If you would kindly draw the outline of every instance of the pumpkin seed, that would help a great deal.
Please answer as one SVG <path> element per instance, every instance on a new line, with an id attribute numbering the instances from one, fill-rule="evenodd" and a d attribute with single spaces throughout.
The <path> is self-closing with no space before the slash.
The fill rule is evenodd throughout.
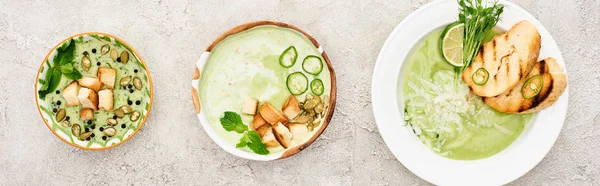
<path id="1" fill-rule="evenodd" d="M 110 51 L 110 46 L 107 44 L 106 44 L 102 46 L 101 50 L 101 54 L 103 55 L 107 53 L 108 53 L 109 49 Z"/>
<path id="2" fill-rule="evenodd" d="M 316 107 L 319 102 L 317 100 L 313 99 L 306 101 L 306 103 L 304 105 L 304 110 L 307 111 L 312 110 Z"/>
<path id="3" fill-rule="evenodd" d="M 311 117 L 316 115 L 315 111 L 311 109 L 312 110 L 307 110 L 306 112 L 310 117 L 311 115 Z"/>
<path id="4" fill-rule="evenodd" d="M 56 119 L 59 123 L 61 121 L 65 118 L 66 114 L 66 111 L 64 109 L 60 109 L 57 113 L 56 115 Z"/>
<path id="5" fill-rule="evenodd" d="M 314 110 L 316 113 L 320 113 L 323 112 L 324 108 L 323 104 L 319 103 L 314 109 Z"/>
<path id="6" fill-rule="evenodd" d="M 306 127 L 310 130 L 308 131 L 313 131 L 314 129 L 315 128 L 311 125 L 309 125 Z"/>
<path id="7" fill-rule="evenodd" d="M 321 121 L 320 119 L 314 119 L 316 120 L 312 121 L 312 125 L 315 127 L 319 126 Z"/>
<path id="8" fill-rule="evenodd" d="M 296 119 L 296 122 L 299 123 L 307 123 L 309 118 L 309 117 L 305 115 L 300 115 L 302 116 L 298 116 Z"/>
<path id="9" fill-rule="evenodd" d="M 71 129 L 72 134 L 75 136 L 79 136 L 81 131 L 81 128 L 79 124 L 74 124 Z"/>
<path id="10" fill-rule="evenodd" d="M 117 120 L 110 118 L 108 120 L 107 118 L 107 123 L 112 126 L 114 126 L 114 125 L 118 124 L 117 121 Z"/>
<path id="11" fill-rule="evenodd" d="M 120 85 L 123 87 L 127 86 L 130 82 L 131 78 L 132 77 L 128 76 L 123 78 L 120 80 Z"/>
<path id="12" fill-rule="evenodd" d="M 127 106 L 123 106 L 119 108 L 119 109 L 123 111 L 124 114 L 130 114 L 133 110 L 131 107 L 126 105 Z"/>
<path id="13" fill-rule="evenodd" d="M 313 99 L 313 95 L 309 94 L 307 94 L 305 98 L 305 102 L 306 101 Z"/>
<path id="14" fill-rule="evenodd" d="M 90 61 L 89 57 L 85 56 L 83 56 L 81 62 L 82 67 L 86 72 L 89 71 L 89 70 L 91 66 L 91 59 Z"/>
<path id="15" fill-rule="evenodd" d="M 140 112 L 136 111 L 135 110 L 132 114 L 131 112 L 130 120 L 135 122 L 136 121 L 140 118 L 141 115 Z"/>
<path id="16" fill-rule="evenodd" d="M 323 105 L 328 106 L 329 102 L 329 96 L 324 96 L 322 100 Z"/>
<path id="17" fill-rule="evenodd" d="M 120 57 L 121 63 L 126 64 L 127 64 L 129 57 L 129 53 L 126 51 L 122 51 L 120 55 Z"/>
<path id="18" fill-rule="evenodd" d="M 61 122 L 61 125 L 64 127 L 69 127 L 70 126 L 70 122 L 65 120 L 66 121 Z"/>
<path id="19" fill-rule="evenodd" d="M 85 140 L 91 136 L 92 134 L 91 130 L 90 132 L 86 132 L 79 135 L 79 138 L 83 140 Z"/>
<path id="20" fill-rule="evenodd" d="M 106 128 L 106 130 L 105 128 L 103 132 L 106 136 L 110 137 L 114 136 L 116 133 L 116 129 L 112 128 Z"/>
<path id="21" fill-rule="evenodd" d="M 321 100 L 319 96 L 314 96 L 313 99 L 314 100 L 318 101 L 316 102 L 319 103 L 321 102 Z"/>
<path id="22" fill-rule="evenodd" d="M 118 57 L 118 53 L 116 49 L 112 49 L 110 53 L 111 60 L 112 58 L 115 62 L 119 56 Z"/>
<path id="23" fill-rule="evenodd" d="M 143 86 L 141 80 L 137 77 L 136 76 L 133 80 L 133 83 L 135 87 L 137 90 L 141 90 Z"/>
<path id="24" fill-rule="evenodd" d="M 123 118 L 124 116 L 125 115 L 123 110 L 119 109 L 118 109 L 114 111 L 114 115 L 118 117 L 119 118 Z"/>

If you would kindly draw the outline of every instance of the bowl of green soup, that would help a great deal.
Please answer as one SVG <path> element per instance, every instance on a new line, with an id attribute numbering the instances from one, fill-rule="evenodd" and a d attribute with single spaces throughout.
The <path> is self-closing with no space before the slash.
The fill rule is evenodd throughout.
<path id="1" fill-rule="evenodd" d="M 128 140 L 143 126 L 152 106 L 152 81 L 146 65 L 137 52 L 129 45 L 119 38 L 105 33 L 91 32 L 79 34 L 69 37 L 58 44 L 51 50 L 43 60 L 36 78 L 35 89 L 36 102 L 40 114 L 47 127 L 61 140 L 75 147 L 91 150 L 101 150 L 117 146 Z"/>
<path id="2" fill-rule="evenodd" d="M 560 133 L 566 115 L 568 102 L 568 89 L 566 85 L 566 71 L 561 53 L 551 35 L 538 20 L 515 4 L 505 1 L 483 5 L 479 8 L 489 6 L 480 16 L 476 11 L 469 12 L 465 1 L 443 0 L 430 3 L 411 14 L 394 29 L 381 49 L 373 74 L 372 93 L 373 110 L 379 131 L 388 148 L 405 167 L 421 178 L 436 185 L 501 185 L 506 184 L 522 176 L 538 164 L 550 150 Z M 476 21 L 463 21 L 471 18 L 478 18 L 491 26 L 480 28 Z M 471 51 L 475 51 L 474 60 L 468 60 Z M 476 67 L 472 72 L 467 69 Z"/>
<path id="3" fill-rule="evenodd" d="M 194 75 L 192 79 L 192 98 L 197 116 L 206 132 L 216 144 L 229 153 L 247 159 L 265 161 L 285 158 L 295 154 L 308 147 L 326 128 L 333 114 L 336 100 L 335 72 L 322 46 L 312 37 L 297 27 L 284 23 L 272 21 L 258 21 L 244 24 L 233 28 L 221 35 L 203 52 L 194 69 Z"/>

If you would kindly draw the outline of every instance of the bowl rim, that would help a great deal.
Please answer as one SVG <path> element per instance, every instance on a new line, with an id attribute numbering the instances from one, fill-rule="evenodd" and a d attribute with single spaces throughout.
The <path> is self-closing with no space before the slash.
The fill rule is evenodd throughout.
<path id="1" fill-rule="evenodd" d="M 267 161 L 286 158 L 296 154 L 308 147 L 311 144 L 322 134 L 329 124 L 333 116 L 335 110 L 337 86 L 336 85 L 336 75 L 330 60 L 320 44 L 309 34 L 303 30 L 293 25 L 281 22 L 269 20 L 259 20 L 245 23 L 234 27 L 219 35 L 203 52 L 203 54 L 194 67 L 194 71 L 192 79 L 192 99 L 196 113 L 205 131 L 216 144 L 224 150 L 239 157 L 252 160 Z M 201 71 L 199 67 L 204 71 L 206 60 L 215 46 L 229 36 L 260 26 L 273 26 L 295 30 L 310 40 L 314 46 L 318 49 L 327 65 L 330 74 L 331 88 L 330 92 L 329 109 L 326 117 L 318 131 L 315 132 L 309 139 L 302 143 L 279 152 L 260 157 L 270 157 L 268 158 L 258 158 L 251 152 L 247 152 L 239 149 L 231 150 L 224 145 L 232 146 L 225 142 L 225 145 L 220 141 L 222 137 L 215 133 L 210 125 L 201 121 L 200 116 L 202 115 L 201 108 L 201 104 L 198 95 L 200 76 Z"/>
<path id="2" fill-rule="evenodd" d="M 35 82 L 34 86 L 34 90 L 37 110 L 48 129 L 58 138 L 62 141 L 74 147 L 86 150 L 104 150 L 108 149 L 113 148 L 122 144 L 127 141 L 137 133 L 144 125 L 151 111 L 153 100 L 153 88 L 152 79 L 148 67 L 137 51 L 126 42 L 123 40 L 113 35 L 107 33 L 99 32 L 84 32 L 72 35 L 64 39 L 53 47 L 44 58 L 40 65 L 39 69 L 37 73 Z M 149 93 L 149 101 L 148 110 L 145 115 L 143 119 L 138 126 L 132 133 L 122 140 L 112 145 L 101 147 L 88 147 L 77 144 L 72 143 L 61 137 L 56 131 L 52 129 L 51 125 L 45 120 L 40 108 L 38 92 L 38 85 L 41 72 L 45 62 L 56 49 L 68 40 L 79 36 L 92 35 L 92 34 L 101 35 L 107 36 L 114 39 L 118 41 L 130 49 L 134 53 L 135 57 L 139 59 L 140 63 L 144 66 L 146 74 L 148 78 L 148 82 L 150 86 Z"/>

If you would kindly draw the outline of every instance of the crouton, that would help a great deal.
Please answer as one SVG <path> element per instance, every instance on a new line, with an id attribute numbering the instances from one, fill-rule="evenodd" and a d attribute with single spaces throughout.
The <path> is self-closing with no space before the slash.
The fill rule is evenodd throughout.
<path id="1" fill-rule="evenodd" d="M 90 121 L 94 119 L 94 114 L 92 110 L 93 109 L 86 108 L 79 111 L 80 118 L 84 121 Z"/>
<path id="2" fill-rule="evenodd" d="M 102 84 L 97 78 L 84 76 L 82 78 L 78 80 L 78 82 L 80 86 L 88 88 L 96 92 L 100 90 L 102 88 Z"/>
<path id="3" fill-rule="evenodd" d="M 76 106 L 80 104 L 80 103 L 77 96 L 78 96 L 78 94 L 80 87 L 77 82 L 74 81 L 63 89 L 62 94 L 62 95 L 66 102 L 66 106 L 68 107 L 72 106 Z"/>
<path id="4" fill-rule="evenodd" d="M 272 125 L 274 125 L 280 122 L 283 123 L 288 123 L 288 121 L 279 110 L 275 109 L 268 101 L 261 106 L 259 108 L 259 112 L 260 114 L 263 118 L 265 120 Z"/>
<path id="5" fill-rule="evenodd" d="M 98 78 L 107 88 L 112 89 L 114 88 L 114 85 L 116 77 L 116 70 L 111 68 L 101 67 L 98 69 L 97 76 Z"/>
<path id="6" fill-rule="evenodd" d="M 96 93 L 92 90 L 87 88 L 80 88 L 78 96 L 78 98 L 83 108 L 89 108 L 95 110 L 97 110 L 98 101 L 98 97 Z"/>
<path id="7" fill-rule="evenodd" d="M 249 99 L 245 100 L 243 105 L 242 112 L 242 113 L 250 115 L 254 115 L 256 114 L 256 110 L 258 103 L 258 101 L 253 99 Z"/>
<path id="8" fill-rule="evenodd" d="M 283 113 L 288 120 L 293 120 L 300 112 L 299 102 L 298 101 L 294 95 L 290 95 L 290 96 L 284 104 L 284 105 L 282 109 Z"/>
<path id="9" fill-rule="evenodd" d="M 292 133 L 293 139 L 295 141 L 301 141 L 307 138 L 309 133 L 307 126 L 304 124 L 291 124 L 288 126 L 291 133 Z"/>
<path id="10" fill-rule="evenodd" d="M 262 126 L 254 130 L 259 134 L 259 136 L 263 137 L 267 132 L 267 130 L 271 130 L 270 128 L 272 127 L 269 125 L 262 125 Z"/>
<path id="11" fill-rule="evenodd" d="M 275 125 L 273 125 L 273 131 L 275 135 L 276 138 L 279 142 L 284 148 L 288 148 L 291 144 L 291 141 L 293 137 L 293 135 L 289 130 L 288 128 L 284 126 L 281 122 L 280 122 Z"/>
<path id="12" fill-rule="evenodd" d="M 260 127 L 268 123 L 262 118 L 263 117 L 259 114 L 255 114 L 257 115 L 254 115 L 254 118 L 251 124 L 251 128 L 254 130 L 255 130 Z"/>
<path id="13" fill-rule="evenodd" d="M 262 138 L 262 142 L 264 143 L 266 147 L 275 147 L 280 146 L 280 145 L 275 136 L 273 132 L 272 127 L 268 126 L 266 132 Z"/>
<path id="14" fill-rule="evenodd" d="M 105 89 L 98 92 L 99 102 L 99 108 L 104 110 L 111 111 L 113 110 L 113 93 L 111 89 Z"/>

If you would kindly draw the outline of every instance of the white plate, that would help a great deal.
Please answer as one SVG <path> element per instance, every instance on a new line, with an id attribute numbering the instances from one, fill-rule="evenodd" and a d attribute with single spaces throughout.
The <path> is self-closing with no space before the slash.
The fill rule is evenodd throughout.
<path id="1" fill-rule="evenodd" d="M 551 107 L 536 114 L 517 140 L 507 148 L 494 156 L 480 160 L 466 161 L 454 160 L 440 156 L 421 143 L 412 131 L 404 125 L 402 101 L 397 95 L 398 91 L 397 87 L 400 75 L 402 74 L 404 62 L 411 53 L 411 49 L 432 31 L 442 28 L 455 21 L 459 12 L 459 7 L 456 0 L 440 0 L 428 4 L 412 13 L 395 28 L 386 41 L 381 50 L 374 71 L 372 83 L 372 96 L 373 110 L 377 125 L 383 139 L 390 150 L 403 165 L 415 174 L 425 180 L 437 185 L 498 185 L 508 183 L 522 176 L 538 164 L 551 149 L 561 130 L 567 112 L 568 96 L 568 87 L 556 103 Z M 503 30 L 507 30 L 520 20 L 527 20 L 533 23 L 538 29 L 542 39 L 540 58 L 553 57 L 562 65 L 565 72 L 563 57 L 550 33 L 542 26 L 540 22 L 525 10 L 512 3 L 502 0 L 498 2 L 506 6 L 501 21 L 496 26 Z"/>

